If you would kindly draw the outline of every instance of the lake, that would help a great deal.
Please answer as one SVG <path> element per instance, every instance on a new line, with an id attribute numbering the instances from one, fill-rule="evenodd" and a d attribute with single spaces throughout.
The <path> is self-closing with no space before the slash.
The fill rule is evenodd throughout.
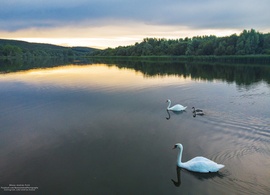
<path id="1" fill-rule="evenodd" d="M 26 190 L 32 190 L 39 194 L 202 194 L 270 194 L 270 66 L 250 65 L 231 65 L 190 64 L 170 62 L 139 62 L 121 61 L 119 62 L 98 62 L 86 64 L 71 64 L 62 66 L 15 71 L 3 71 L 0 75 L 0 179 L 1 193 L 16 189 L 22 193 Z M 176 167 L 177 150 L 171 150 L 175 143 L 182 143 L 184 147 L 182 160 L 186 161 L 196 156 L 203 156 L 226 166 L 218 172 L 206 174 L 190 172 Z M 175 104 L 179 103 L 187 107 L 186 111 L 180 113 L 166 112 L 168 98 Z M 193 105 L 204 110 L 205 116 L 193 116 L 192 109 Z"/>

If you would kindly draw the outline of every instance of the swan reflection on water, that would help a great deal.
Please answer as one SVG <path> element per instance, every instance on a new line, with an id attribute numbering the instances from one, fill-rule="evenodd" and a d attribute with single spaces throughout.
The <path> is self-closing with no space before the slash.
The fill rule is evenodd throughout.
<path id="1" fill-rule="evenodd" d="M 176 167 L 177 177 L 177 181 L 176 181 L 172 179 L 171 180 L 177 188 L 178 187 L 181 185 L 181 171 L 180 173 L 181 169 L 181 168 L 177 166 Z"/>
<path id="2" fill-rule="evenodd" d="M 165 118 L 168 120 L 172 117 L 171 116 L 170 112 L 172 112 L 177 115 L 179 115 L 187 111 L 183 110 L 185 111 L 172 111 L 166 110 L 168 114 L 168 117 Z"/>
<path id="3" fill-rule="evenodd" d="M 194 119 L 197 115 L 202 116 L 205 114 L 203 113 L 198 113 L 200 114 L 196 113 L 193 113 L 193 115 Z"/>
<path id="4" fill-rule="evenodd" d="M 171 112 L 172 112 L 177 115 L 179 115 L 185 112 L 186 112 L 186 110 L 182 111 L 178 112 L 180 111 L 172 111 L 166 110 L 168 115 L 166 118 L 168 121 L 171 117 L 170 111 Z M 193 115 L 194 119 L 197 115 L 202 116 L 204 115 L 204 113 L 200 114 L 202 113 L 193 113 Z"/>
<path id="5" fill-rule="evenodd" d="M 208 173 L 204 173 L 192 172 L 185 169 L 183 169 L 180 167 L 176 166 L 177 180 L 171 179 L 171 180 L 176 187 L 180 187 L 181 183 L 181 171 L 182 171 L 189 174 L 193 176 L 197 179 L 202 181 L 205 180 L 212 179 L 217 177 L 222 179 L 225 175 L 219 172 Z"/>

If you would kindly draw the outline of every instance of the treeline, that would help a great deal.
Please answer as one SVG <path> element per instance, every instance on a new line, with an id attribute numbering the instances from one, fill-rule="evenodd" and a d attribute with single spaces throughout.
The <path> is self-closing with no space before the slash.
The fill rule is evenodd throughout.
<path id="1" fill-rule="evenodd" d="M 31 43 L 23 41 L 11 40 L 0 39 L 0 58 L 25 58 L 42 57 L 42 58 L 46 57 L 50 57 L 67 58 L 79 56 L 85 56 L 94 51 L 96 50 L 92 48 L 82 47 L 65 47 L 48 44 L 36 43 Z"/>
<path id="2" fill-rule="evenodd" d="M 116 48 L 108 48 L 104 50 L 95 51 L 89 55 L 96 56 L 159 56 L 163 55 L 176 56 L 188 56 L 211 55 L 219 56 L 228 55 L 249 55 L 266 54 L 270 54 L 270 33 L 264 34 L 251 29 L 252 30 L 245 30 L 239 35 L 233 34 L 229 36 L 223 37 L 217 37 L 213 35 L 209 36 L 198 36 L 190 38 L 170 39 L 145 38 L 141 43 L 136 43 L 135 45 L 127 46 L 120 46 Z"/>

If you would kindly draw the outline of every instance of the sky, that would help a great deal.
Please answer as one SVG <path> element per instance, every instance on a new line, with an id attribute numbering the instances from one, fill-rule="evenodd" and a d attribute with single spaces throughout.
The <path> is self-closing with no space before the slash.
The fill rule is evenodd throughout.
<path id="1" fill-rule="evenodd" d="M 105 49 L 103 48 L 131 45 L 141 41 L 147 37 L 174 39 L 204 35 L 228 36 L 235 33 L 240 34 L 244 29 L 248 30 L 252 28 L 260 32 L 265 33 L 270 32 L 270 0 L 243 0 L 239 1 L 231 0 L 1 0 L 0 15 L 0 38 L 5 39 L 14 39 L 35 42 L 48 43 L 66 46 L 85 46 Z"/>

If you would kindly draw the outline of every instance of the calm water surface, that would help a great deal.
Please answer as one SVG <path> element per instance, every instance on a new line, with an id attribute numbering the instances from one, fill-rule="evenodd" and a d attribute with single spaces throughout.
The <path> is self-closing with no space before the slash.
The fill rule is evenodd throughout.
<path id="1" fill-rule="evenodd" d="M 26 184 L 38 188 L 36 192 L 42 194 L 270 194 L 270 73 L 270 67 L 240 67 L 231 66 L 225 72 L 223 66 L 208 67 L 198 66 L 202 71 L 191 70 L 185 65 L 175 69 L 168 66 L 169 72 L 160 71 L 167 67 L 160 66 L 150 71 L 136 66 L 135 70 L 126 65 L 90 64 L 88 65 L 74 65 L 52 68 L 5 73 L 0 74 L 0 178 L 1 194 L 11 184 Z M 197 156 L 204 156 L 226 166 L 217 173 L 211 174 L 199 174 L 176 168 L 177 151 L 172 149 L 173 145 L 179 142 L 184 145 L 183 162 Z M 188 107 L 185 113 L 166 112 L 166 99 L 171 99 L 173 104 L 179 103 Z M 191 111 L 192 106 L 204 109 L 206 115 L 194 117 Z M 214 74 L 213 70 L 221 69 L 218 74 Z M 242 70 L 253 73 L 247 75 Z M 214 75 L 205 76 L 207 72 Z"/>

